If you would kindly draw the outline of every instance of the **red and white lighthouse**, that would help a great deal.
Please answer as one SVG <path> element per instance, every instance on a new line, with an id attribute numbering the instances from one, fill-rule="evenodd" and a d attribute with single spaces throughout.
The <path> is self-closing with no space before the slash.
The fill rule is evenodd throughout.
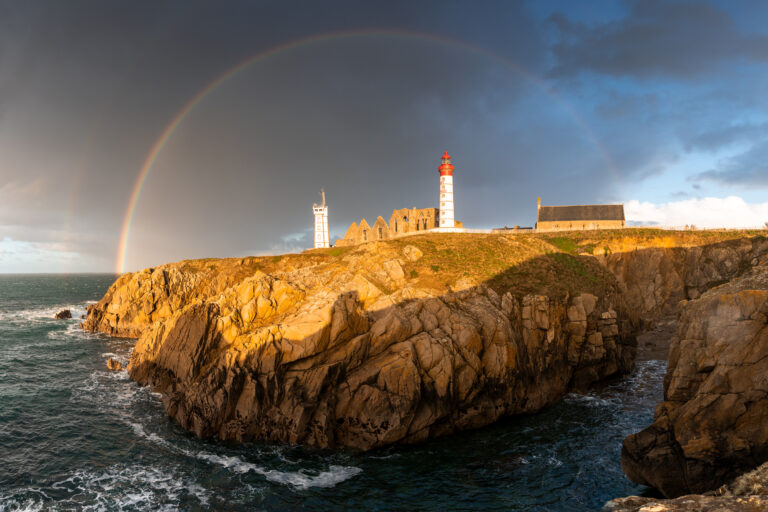
<path id="1" fill-rule="evenodd" d="M 442 163 L 438 168 L 440 175 L 439 228 L 455 228 L 453 189 L 453 173 L 454 167 L 451 163 L 451 159 L 446 150 L 442 158 Z"/>

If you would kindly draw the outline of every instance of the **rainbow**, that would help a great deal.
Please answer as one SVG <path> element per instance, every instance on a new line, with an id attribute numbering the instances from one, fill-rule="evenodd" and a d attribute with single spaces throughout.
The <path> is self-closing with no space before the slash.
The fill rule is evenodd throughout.
<path id="1" fill-rule="evenodd" d="M 481 47 L 461 41 L 451 39 L 441 36 L 396 30 L 359 30 L 353 31 L 326 33 L 297 40 L 270 48 L 251 57 L 229 69 L 205 86 L 185 104 L 168 124 L 153 145 L 142 165 L 128 203 L 123 220 L 116 264 L 116 273 L 120 274 L 125 272 L 125 263 L 133 216 L 143 187 L 156 159 L 176 130 L 190 112 L 207 96 L 223 83 L 255 63 L 262 60 L 299 47 L 310 44 L 348 38 L 382 36 L 429 41 L 461 48 L 483 55 L 493 60 L 523 76 L 540 89 L 560 103 L 569 113 L 574 121 L 583 129 L 598 150 L 610 170 L 617 175 L 615 166 L 607 151 L 589 127 L 568 102 L 558 95 L 541 79 L 512 62 Z"/>

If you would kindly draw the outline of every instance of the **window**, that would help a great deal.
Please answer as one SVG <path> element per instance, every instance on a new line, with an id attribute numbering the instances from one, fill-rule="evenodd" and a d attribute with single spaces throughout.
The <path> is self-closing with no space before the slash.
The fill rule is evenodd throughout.
<path id="1" fill-rule="evenodd" d="M 367 230 L 364 229 L 363 232 L 363 241 L 367 241 Z"/>
<path id="2" fill-rule="evenodd" d="M 394 224 L 394 229 L 397 234 L 398 231 L 398 223 L 397 219 L 395 219 Z"/>
<path id="3" fill-rule="evenodd" d="M 378 227 L 378 237 L 379 239 L 383 239 L 383 231 L 382 227 Z"/>
<path id="4" fill-rule="evenodd" d="M 427 221 L 428 220 L 424 219 L 422 221 L 422 226 L 425 231 L 427 228 Z"/>

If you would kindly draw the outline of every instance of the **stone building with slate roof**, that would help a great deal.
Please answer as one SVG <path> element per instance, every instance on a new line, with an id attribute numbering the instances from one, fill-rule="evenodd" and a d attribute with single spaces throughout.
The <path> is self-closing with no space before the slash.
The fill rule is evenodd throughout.
<path id="1" fill-rule="evenodd" d="M 624 208 L 622 204 L 604 205 L 543 206 L 540 198 L 538 198 L 536 230 L 540 232 L 577 230 L 611 229 L 624 228 L 625 224 Z"/>

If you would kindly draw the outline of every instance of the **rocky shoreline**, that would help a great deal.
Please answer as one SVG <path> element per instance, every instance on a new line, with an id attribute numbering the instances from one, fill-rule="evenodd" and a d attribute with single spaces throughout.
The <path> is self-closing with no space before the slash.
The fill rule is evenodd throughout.
<path id="1" fill-rule="evenodd" d="M 535 413 L 570 392 L 630 370 L 635 356 L 636 334 L 660 328 L 657 338 L 639 337 L 646 350 L 666 351 L 661 340 L 681 314 L 676 337 L 672 340 L 664 403 L 658 408 L 654 425 L 625 441 L 623 464 L 631 479 L 658 488 L 668 496 L 711 490 L 768 459 L 760 421 L 764 408 L 760 369 L 766 296 L 765 262 L 768 240 L 759 236 L 692 245 L 673 238 L 634 240 L 631 251 L 625 231 L 608 240 L 601 256 L 553 251 L 546 237 L 483 237 L 461 246 L 466 239 L 415 237 L 407 242 L 370 243 L 348 251 L 310 252 L 300 258 L 186 261 L 122 276 L 100 302 L 89 309 L 85 329 L 138 338 L 128 369 L 131 378 L 161 393 L 170 416 L 195 434 L 233 440 L 263 439 L 328 447 L 348 447 L 364 450 L 393 443 L 411 443 L 488 424 L 503 416 Z"/>
<path id="2" fill-rule="evenodd" d="M 563 296 L 497 294 L 488 284 L 458 279 L 447 292 L 410 284 L 402 267 L 421 250 L 407 244 L 399 253 L 384 245 L 369 251 L 357 251 L 357 260 L 272 274 L 257 272 L 229 287 L 229 282 L 187 303 L 179 296 L 194 288 L 194 279 L 174 265 L 136 274 L 117 284 L 109 300 L 90 309 L 85 328 L 119 332 L 124 321 L 126 334 L 133 334 L 138 317 L 174 309 L 164 320 L 149 324 L 142 333 L 130 358 L 130 378 L 163 394 L 169 416 L 199 436 L 239 441 L 256 439 L 365 450 L 394 443 L 413 443 L 458 431 L 485 426 L 503 416 L 534 413 L 558 401 L 569 391 L 586 389 L 593 382 L 631 370 L 635 343 L 613 281 L 613 292 L 601 298 L 588 292 Z"/>

